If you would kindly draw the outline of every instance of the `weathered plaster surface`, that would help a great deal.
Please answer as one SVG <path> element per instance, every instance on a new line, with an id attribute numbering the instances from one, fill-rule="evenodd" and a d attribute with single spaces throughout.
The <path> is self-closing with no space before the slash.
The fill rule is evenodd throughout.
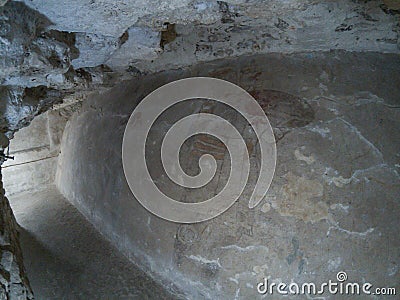
<path id="1" fill-rule="evenodd" d="M 288 63 L 288 77 L 293 70 L 292 66 L 307 62 L 314 67 L 320 63 L 314 59 L 316 51 L 344 50 L 357 52 L 370 51 L 399 54 L 399 8 L 394 1 L 277 1 L 243 0 L 221 1 L 111 1 L 52 1 L 36 0 L 23 2 L 2 0 L 0 6 L 0 137 L 2 153 L 7 147 L 8 141 L 17 130 L 28 125 L 33 119 L 56 104 L 62 107 L 84 100 L 94 91 L 103 92 L 124 79 L 136 80 L 146 74 L 172 68 L 176 69 L 221 58 L 231 58 L 248 54 L 310 52 Z M 354 159 L 357 170 L 335 163 L 327 164 L 328 160 L 307 148 L 299 150 L 295 158 L 311 167 L 321 161 L 325 164 L 324 183 L 340 188 L 351 186 L 363 172 L 377 164 L 400 165 L 392 153 L 399 147 L 392 143 L 391 130 L 396 124 L 396 117 L 379 124 L 386 130 L 374 131 L 374 122 L 380 122 L 380 113 L 389 116 L 397 102 L 399 83 L 383 90 L 379 83 L 396 81 L 391 66 L 377 74 L 373 68 L 369 69 L 368 87 L 363 82 L 365 76 L 351 77 L 353 88 L 343 83 L 338 85 L 332 73 L 346 77 L 349 69 L 357 65 L 357 54 L 349 54 L 331 59 L 330 65 L 317 74 L 304 74 L 288 88 L 265 68 L 258 74 L 259 65 L 249 65 L 241 73 L 240 81 L 250 90 L 258 84 L 268 82 L 270 88 L 312 97 L 313 106 L 323 103 L 331 106 L 329 112 L 336 117 L 303 129 L 303 133 L 321 137 L 324 147 L 333 147 L 337 151 L 345 150 L 332 142 L 354 139 L 361 148 L 353 151 L 347 159 Z M 278 139 L 290 137 L 291 124 L 275 128 Z M 220 77 L 235 78 L 228 66 L 207 75 Z M 271 69 L 278 70 L 283 58 L 278 55 L 274 61 L 269 61 Z M 374 67 L 383 62 L 373 56 L 363 64 Z M 50 149 L 57 143 L 58 136 L 49 136 Z M 328 91 L 341 89 L 343 95 L 332 96 Z M 310 220 L 329 219 L 324 212 L 320 217 L 310 216 Z M 11 213 L 3 200 L 0 209 Z M 289 189 L 300 184 L 299 179 L 288 185 Z M 312 116 L 306 112 L 301 119 L 309 121 Z M 263 206 L 265 211 L 271 211 L 272 202 Z M 306 196 L 302 207 L 313 200 Z M 344 130 L 346 134 L 343 138 L 335 130 Z M 129 114 L 128 109 L 115 119 Z M 347 113 L 352 114 L 352 120 L 345 119 Z M 259 76 L 269 79 L 256 82 Z M 370 151 L 365 158 L 357 156 Z M 361 104 L 363 109 L 351 110 Z M 365 122 L 372 117 L 373 122 Z M 111 154 L 105 149 L 106 156 Z"/>
<path id="2" fill-rule="evenodd" d="M 60 190 L 103 234 L 127 256 L 159 280 L 170 280 L 191 297 L 249 299 L 257 296 L 256 286 L 265 276 L 276 282 L 309 282 L 333 279 L 338 271 L 345 270 L 353 280 L 368 280 L 382 286 L 395 286 L 400 275 L 387 270 L 397 270 L 399 246 L 396 231 L 398 227 L 399 161 L 399 110 L 398 106 L 399 84 L 397 74 L 400 63 L 398 55 L 370 53 L 357 54 L 337 51 L 329 53 L 274 54 L 219 61 L 143 77 L 140 81 L 125 82 L 108 93 L 94 96 L 83 104 L 82 110 L 71 118 L 65 129 L 56 181 Z M 254 95 L 269 117 L 277 139 L 278 155 L 277 168 L 273 183 L 263 203 L 254 209 L 248 209 L 247 200 L 255 181 L 259 151 L 251 134 L 241 120 L 225 107 L 199 101 L 167 112 L 165 118 L 156 122 L 149 136 L 148 164 L 150 172 L 158 186 L 169 195 L 182 201 L 201 201 L 222 188 L 229 173 L 229 160 L 223 147 L 210 138 L 200 137 L 184 146 L 181 158 L 188 173 L 196 174 L 198 156 L 210 149 L 216 156 L 220 176 L 198 191 L 182 190 L 164 178 L 158 154 L 160 141 L 171 124 L 184 113 L 204 111 L 221 114 L 237 126 L 246 140 L 251 157 L 250 183 L 237 203 L 216 219 L 193 225 L 179 225 L 159 219 L 144 209 L 133 197 L 124 178 L 121 162 L 121 141 L 126 122 L 135 106 L 146 94 L 162 84 L 188 75 L 215 76 L 240 84 Z M 381 250 L 382 243 L 386 244 L 384 254 Z"/>

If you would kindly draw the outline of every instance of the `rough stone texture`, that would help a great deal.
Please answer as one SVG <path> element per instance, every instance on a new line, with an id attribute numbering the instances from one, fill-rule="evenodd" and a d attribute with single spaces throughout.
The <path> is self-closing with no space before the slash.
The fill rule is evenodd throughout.
<path id="1" fill-rule="evenodd" d="M 23 265 L 23 261 L 22 254 L 19 243 L 19 239 L 17 231 L 17 224 L 8 202 L 4 194 L 4 190 L 1 181 L 2 177 L 0 172 L 0 262 L 0 300 L 33 299 L 33 295 L 28 282 Z"/>
<path id="2" fill-rule="evenodd" d="M 156 278 L 173 281 L 189 298 L 226 299 L 254 299 L 257 295 L 256 286 L 265 276 L 274 282 L 321 282 L 334 279 L 338 271 L 346 271 L 351 279 L 357 282 L 370 281 L 376 286 L 396 286 L 400 280 L 399 242 L 397 235 L 399 208 L 399 106 L 400 84 L 398 74 L 400 63 L 398 55 L 373 53 L 354 53 L 334 51 L 325 53 L 273 54 L 218 61 L 180 70 L 168 71 L 123 83 L 108 93 L 94 96 L 83 104 L 82 111 L 71 118 L 65 129 L 56 181 L 60 190 L 94 225 L 106 237 L 128 257 Z M 278 159 L 276 173 L 271 188 L 262 203 L 254 209 L 248 209 L 247 202 L 256 178 L 259 150 L 254 139 L 243 120 L 234 116 L 229 109 L 207 102 L 196 101 L 191 105 L 174 108 L 158 121 L 149 136 L 148 164 L 155 181 L 164 192 L 181 201 L 198 201 L 208 198 L 223 187 L 229 173 L 228 157 L 223 147 L 210 138 L 200 137 L 188 143 L 182 151 L 183 168 L 190 174 L 196 174 L 198 156 L 211 150 L 216 155 L 219 176 L 203 189 L 192 191 L 178 188 L 167 180 L 160 165 L 158 145 L 170 125 L 185 113 L 207 111 L 219 114 L 232 121 L 245 138 L 251 154 L 251 170 L 249 184 L 241 198 L 226 212 L 213 220 L 193 225 L 179 225 L 159 219 L 147 211 L 135 200 L 126 183 L 122 169 L 121 156 L 122 135 L 127 121 L 136 104 L 148 93 L 164 83 L 188 76 L 211 76 L 226 79 L 238 84 L 254 94 L 270 118 L 277 141 Z"/>
<path id="3" fill-rule="evenodd" d="M 136 74 L 133 70 L 155 71 L 221 58 L 253 53 L 278 52 L 288 53 L 302 51 L 323 51 L 335 49 L 343 49 L 351 51 L 374 51 L 399 53 L 398 33 L 399 29 L 397 12 L 379 1 L 339 1 L 335 2 L 313 1 L 270 1 L 267 6 L 264 1 L 257 0 L 247 1 L 156 1 L 148 6 L 146 1 L 121 1 L 117 3 L 106 1 L 49 1 L 36 0 L 21 2 L 10 1 L 0 8 L 1 22 L 0 42 L 1 56 L 0 82 L 2 86 L 2 98 L 9 98 L 3 108 L 2 128 L 10 127 L 14 130 L 24 125 L 18 122 L 47 109 L 43 106 L 59 101 L 69 93 L 77 93 L 88 90 L 88 85 L 103 86 L 115 82 L 106 74 L 114 70 L 114 76 L 130 77 Z M 173 39 L 162 40 L 169 28 L 174 28 Z M 40 86 L 40 92 L 25 89 Z"/>
<path id="4" fill-rule="evenodd" d="M 335 3 L 319 1 L 270 1 L 267 6 L 264 1 L 255 0 L 251 1 L 158 1 L 148 6 L 145 1 L 122 1 L 115 3 L 104 1 L 36 1 L 9 2 L 0 8 L 1 19 L 0 46 L 1 52 L 0 85 L 1 107 L 0 128 L 10 139 L 14 131 L 28 124 L 34 116 L 46 110 L 55 103 L 68 99 L 84 99 L 89 91 L 113 86 L 119 78 L 132 78 L 144 73 L 191 65 L 196 62 L 213 60 L 217 58 L 271 52 L 324 51 L 334 49 L 343 49 L 353 51 L 374 51 L 399 53 L 397 12 L 379 1 L 340 1 Z M 173 33 L 172 38 L 165 39 L 172 27 Z"/>
<path id="5" fill-rule="evenodd" d="M 98 69 L 93 69 L 93 76 L 81 69 L 74 70 L 71 66 L 71 60 L 78 57 L 80 51 L 75 47 L 76 39 L 75 33 L 64 32 L 50 29 L 51 22 L 44 16 L 38 12 L 31 9 L 21 2 L 12 1 L 0 8 L 0 48 L 1 52 L 0 61 L 0 96 L 2 100 L 0 107 L 0 131 L 4 133 L 11 139 L 16 130 L 29 124 L 33 117 L 44 112 L 57 103 L 61 103 L 66 95 L 73 93 L 79 94 L 80 90 L 85 90 L 92 81 L 99 83 L 95 76 Z"/>
<path id="6" fill-rule="evenodd" d="M 145 74 L 225 57 L 274 52 L 287 53 L 341 49 L 352 51 L 371 51 L 399 53 L 399 7 L 394 1 L 312 1 L 287 1 L 277 0 L 265 2 L 260 0 L 200 1 L 179 0 L 167 1 L 158 0 L 149 5 L 147 1 L 51 1 L 37 0 L 20 2 L 2 0 L 0 4 L 0 138 L 2 154 L 16 130 L 29 124 L 35 117 L 58 103 L 65 105 L 86 99 L 88 93 L 108 89 L 123 79 L 136 79 Z M 384 161 L 392 163 L 396 160 L 390 154 L 397 147 L 391 144 L 386 130 L 376 135 L 371 132 L 371 125 L 364 120 L 377 109 L 384 115 L 386 106 L 381 104 L 381 98 L 388 105 L 398 105 L 392 95 L 398 95 L 398 85 L 380 92 L 379 82 L 391 80 L 394 74 L 388 75 L 384 73 L 369 82 L 368 93 L 346 94 L 346 98 L 333 100 L 353 106 L 352 100 L 374 102 L 377 106 L 354 112 L 354 121 L 348 124 L 339 118 L 319 130 L 323 135 L 333 128 L 354 129 L 347 138 L 365 134 L 358 128 L 368 128 L 368 140 L 375 144 L 382 145 L 381 153 Z M 319 90 L 326 92 L 327 82 L 334 82 L 327 72 L 322 74 Z M 287 177 L 293 179 L 287 188 L 300 187 L 304 182 L 293 174 Z M 306 163 L 316 159 L 298 150 L 296 156 Z M 350 178 L 340 174 L 332 179 L 333 184 L 347 182 Z M 285 128 L 276 128 L 277 136 L 282 137 L 289 131 Z M 346 70 L 354 65 L 353 57 L 349 53 Z M 249 70 L 241 75 L 257 78 L 257 74 Z M 54 135 L 50 140 L 50 148 L 59 143 Z M 9 208 L 2 202 L 0 210 L 9 212 Z M 392 120 L 381 125 L 391 129 Z M 227 75 L 232 76 L 231 71 L 217 70 Z M 347 92 L 347 87 L 343 84 L 340 88 Z M 307 191 L 306 195 L 319 193 Z M 281 83 L 275 81 L 275 86 L 279 87 Z M 372 157 L 375 162 L 380 156 Z M 351 170 L 345 170 L 350 177 Z M 341 74 L 346 71 L 334 70 Z M 312 83 L 316 78 L 308 78 Z M 380 136 L 386 136 L 382 142 Z M 333 166 L 331 172 L 339 166 Z"/>

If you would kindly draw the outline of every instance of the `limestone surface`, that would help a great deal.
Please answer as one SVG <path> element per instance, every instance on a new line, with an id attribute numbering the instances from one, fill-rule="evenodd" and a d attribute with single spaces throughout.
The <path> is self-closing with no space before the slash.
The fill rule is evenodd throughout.
<path id="1" fill-rule="evenodd" d="M 282 217 L 294 218 L 313 224 L 335 220 L 329 209 L 348 206 L 340 202 L 331 203 L 317 200 L 314 213 L 306 214 L 305 210 L 315 203 L 312 198 L 325 197 L 328 188 L 349 188 L 359 181 L 365 172 L 398 169 L 398 146 L 393 138 L 398 118 L 392 114 L 398 107 L 399 84 L 397 78 L 399 46 L 399 8 L 396 1 L 339 1 L 229 0 L 225 1 L 191 0 L 118 1 L 100 0 L 45 1 L 41 0 L 9 1 L 0 0 L 0 144 L 1 162 L 16 131 L 29 125 L 33 119 L 52 108 L 67 110 L 84 101 L 94 92 L 102 93 L 126 80 L 136 82 L 151 74 L 167 70 L 186 71 L 171 78 L 196 74 L 225 78 L 241 84 L 249 91 L 261 96 L 268 87 L 266 103 L 275 97 L 283 101 L 273 104 L 271 119 L 283 122 L 274 128 L 278 140 L 295 140 L 294 133 L 304 135 L 311 146 L 295 144 L 290 152 L 290 159 L 320 172 L 324 182 L 286 168 L 277 193 L 282 193 L 287 207 L 273 201 L 263 204 L 264 212 L 278 211 Z M 15 175 L 24 171 L 33 174 L 38 170 L 43 183 L 53 181 L 60 144 L 60 136 L 67 119 L 52 113 L 48 113 L 48 143 L 42 152 L 28 151 L 31 158 L 17 156 L 22 160 L 29 163 L 11 172 Z M 0 212 L 7 217 L 4 227 L 0 227 L 12 240 L 13 247 L 7 257 L 0 261 L 0 270 L 7 269 L 10 255 L 19 267 L 7 272 L 15 276 L 1 275 L 7 279 L 0 290 L 0 298 L 31 297 L 29 285 L 22 271 L 22 262 L 17 245 L 18 240 L 7 199 L 1 196 Z M 134 103 L 115 114 L 95 105 L 89 111 L 102 120 L 109 117 L 117 123 L 111 130 L 120 133 L 126 118 L 134 107 Z M 231 59 L 234 66 L 239 58 L 249 59 L 249 64 L 241 66 L 239 71 L 228 66 L 212 67 L 215 59 Z M 71 150 L 89 141 L 96 144 L 88 129 L 83 126 L 79 135 L 83 137 L 71 144 Z M 37 159 L 54 156 L 50 165 L 34 168 L 30 163 L 35 154 Z M 133 87 L 138 100 L 158 84 L 150 82 L 147 88 Z M 124 186 L 121 179 L 112 179 L 106 182 L 107 191 Z M 188 253 L 189 260 L 199 264 L 207 260 L 200 258 L 201 253 Z M 208 71 L 188 71 L 187 67 L 208 63 Z M 32 181 L 26 185 L 9 177 L 15 188 L 39 186 Z M 345 233 L 354 231 L 333 224 L 328 232 Z M 113 162 L 113 155 L 119 155 L 119 151 L 106 148 L 102 154 Z M 293 204 L 292 189 L 301 189 L 301 202 Z M 100 146 L 119 144 L 118 135 L 108 138 Z M 273 58 L 260 61 L 242 57 L 267 54 Z M 129 238 L 119 248 L 126 252 L 131 247 Z M 293 105 L 301 109 L 301 115 L 286 110 Z M 361 238 L 372 233 L 370 228 L 361 228 Z M 14 277 L 22 289 L 15 291 L 11 288 Z M 320 152 L 327 148 L 333 149 L 329 159 Z M 196 142 L 206 148 L 213 144 L 211 140 Z M 344 159 L 352 163 L 342 163 L 340 153 L 349 150 Z M 111 98 L 105 107 L 115 109 L 111 105 L 119 102 Z M 218 147 L 217 154 L 223 162 L 224 150 Z M 92 186 L 102 192 L 104 181 Z M 88 213 L 93 207 L 88 204 L 80 210 Z M 262 264 L 254 267 L 258 272 L 267 268 Z M 77 198 L 84 192 L 78 189 L 73 198 Z M 244 289 L 238 287 L 234 293 L 240 295 Z M 90 174 L 96 173 L 94 165 L 90 165 Z M 231 276 L 230 284 L 235 284 L 238 279 Z M 250 231 L 247 226 L 238 231 Z M 315 168 L 321 164 L 325 171 Z M 294 82 L 292 71 L 298 79 Z M 326 62 L 320 66 L 319 60 Z M 305 70 L 299 71 L 301 64 Z M 51 170 L 44 176 L 45 170 Z"/>

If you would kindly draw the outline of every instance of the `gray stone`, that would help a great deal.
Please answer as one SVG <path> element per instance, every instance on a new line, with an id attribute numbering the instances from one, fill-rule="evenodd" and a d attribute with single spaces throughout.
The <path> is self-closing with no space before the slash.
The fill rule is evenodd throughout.
<path id="1" fill-rule="evenodd" d="M 0 299 L 33 299 L 33 294 L 26 276 L 23 264 L 22 254 L 19 243 L 19 238 L 17 230 L 17 224 L 8 201 L 5 196 L 2 183 L 0 183 L 0 189 L 1 193 L 0 200 L 0 278 Z"/>
<path id="2" fill-rule="evenodd" d="M 5 184 L 9 192 L 33 190 L 53 183 L 60 149 L 58 180 L 60 189 L 117 248 L 160 278 L 174 279 L 189 295 L 243 297 L 255 296 L 250 287 L 269 270 L 277 270 L 282 262 L 285 267 L 275 273 L 284 278 L 289 274 L 297 274 L 302 280 L 321 264 L 334 271 L 345 265 L 357 263 L 365 267 L 358 275 L 366 275 L 371 268 L 394 275 L 375 278 L 377 284 L 387 285 L 398 278 L 397 243 L 390 238 L 397 235 L 390 230 L 398 227 L 394 194 L 398 193 L 399 154 L 398 117 L 400 30 L 398 23 L 399 6 L 393 1 L 290 1 L 234 0 L 220 1 L 158 0 L 149 5 L 148 1 L 57 1 L 30 0 L 22 2 L 1 0 L 0 5 L 0 145 L 3 154 L 16 132 L 56 104 L 56 110 L 40 117 L 45 127 L 33 125 L 26 133 L 15 162 L 7 161 L 3 170 L 9 179 Z M 206 225 L 184 227 L 167 224 L 146 213 L 132 198 L 122 176 L 119 145 L 125 123 L 136 103 L 147 93 L 171 79 L 194 75 L 213 76 L 236 82 L 255 94 L 280 99 L 279 103 L 272 106 L 265 100 L 281 150 L 275 183 L 259 211 L 249 211 L 240 202 L 220 221 L 212 221 Z M 33 297 L 22 266 L 15 221 L 3 191 L 0 204 L 2 241 L 12 245 L 13 262 L 11 273 L 0 271 L 0 299 Z M 217 191 L 228 172 L 223 147 L 216 146 L 222 181 L 214 181 L 209 188 L 191 195 L 166 183 L 156 167 L 159 185 L 186 201 Z M 213 140 L 206 139 L 193 143 L 194 155 L 213 147 Z M 377 244 L 390 243 L 386 259 L 376 254 Z M 348 253 L 332 253 L 332 240 L 337 240 L 340 247 L 349 247 Z M 99 96 L 125 79 L 127 94 L 119 87 L 105 95 Z M 245 136 L 254 155 L 252 167 L 256 166 L 257 147 L 251 144 L 251 136 Z M 318 255 L 306 246 L 316 242 L 321 250 Z M 83 113 L 74 115 L 75 109 L 83 101 Z M 370 255 L 377 258 L 371 265 L 364 265 Z M 377 264 L 385 259 L 395 261 L 394 265 Z M 118 199 L 123 207 L 115 206 L 109 199 Z M 197 161 L 187 151 L 188 164 Z M 150 74 L 172 69 L 156 78 Z M 383 206 L 378 208 L 374 200 L 381 197 Z M 257 264 L 251 259 L 255 254 L 263 261 Z M 229 259 L 234 254 L 240 262 L 236 265 Z M 363 189 L 365 201 L 355 195 Z M 378 222 L 379 218 L 387 220 L 387 227 Z M 155 138 L 166 128 L 161 124 Z M 87 101 L 95 90 L 99 95 Z M 221 236 L 221 227 L 229 233 Z M 196 165 L 187 171 L 196 172 Z M 253 278 L 253 283 L 244 281 Z"/>
<path id="3" fill-rule="evenodd" d="M 400 190 L 398 170 L 398 135 L 399 119 L 398 100 L 399 86 L 397 74 L 400 63 L 397 55 L 370 53 L 352 53 L 340 52 L 284 55 L 274 54 L 205 63 L 191 68 L 165 72 L 124 83 L 105 94 L 93 96 L 83 103 L 82 111 L 72 116 L 64 132 L 56 179 L 58 188 L 117 248 L 159 280 L 167 280 L 177 285 L 187 297 L 212 299 L 253 298 L 258 295 L 255 287 L 265 277 L 271 276 L 271 280 L 289 282 L 310 282 L 333 279 L 338 271 L 345 270 L 354 281 L 365 279 L 385 286 L 396 286 L 398 274 L 391 276 L 387 270 L 398 264 L 398 240 L 395 232 L 398 227 L 398 194 Z M 121 161 L 122 137 L 129 114 L 144 95 L 165 83 L 189 76 L 213 76 L 230 80 L 250 90 L 260 102 L 279 136 L 277 169 L 271 188 L 260 206 L 250 210 L 246 205 L 257 176 L 257 160 L 260 154 L 252 135 L 244 132 L 252 158 L 250 180 L 242 196 L 231 208 L 215 219 L 198 224 L 179 225 L 155 217 L 135 200 L 125 181 Z M 209 138 L 200 137 L 189 142 L 182 152 L 183 167 L 190 175 L 198 172 L 198 157 L 211 151 L 218 162 L 218 178 L 198 191 L 179 188 L 167 181 L 158 157 L 158 144 L 175 119 L 186 113 L 204 111 L 222 115 L 243 130 L 246 126 L 240 118 L 234 118 L 228 109 L 197 101 L 193 106 L 176 107 L 157 122 L 149 137 L 148 167 L 157 185 L 166 193 L 184 202 L 200 201 L 217 193 L 224 185 L 229 174 L 227 151 Z M 381 132 L 391 136 L 380 143 L 377 136 Z M 383 240 L 388 245 L 384 254 L 379 255 Z M 348 61 L 353 61 L 354 68 L 348 68 Z M 388 76 L 386 81 L 377 79 Z"/>

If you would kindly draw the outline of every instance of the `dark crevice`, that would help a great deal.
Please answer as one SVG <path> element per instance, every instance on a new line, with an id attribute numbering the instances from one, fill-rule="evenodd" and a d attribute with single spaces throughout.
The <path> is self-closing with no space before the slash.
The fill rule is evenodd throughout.
<path id="1" fill-rule="evenodd" d="M 160 47 L 164 50 L 164 46 L 167 44 L 172 42 L 176 39 L 177 35 L 175 27 L 175 24 L 166 23 L 164 24 L 165 28 L 161 33 Z"/>

